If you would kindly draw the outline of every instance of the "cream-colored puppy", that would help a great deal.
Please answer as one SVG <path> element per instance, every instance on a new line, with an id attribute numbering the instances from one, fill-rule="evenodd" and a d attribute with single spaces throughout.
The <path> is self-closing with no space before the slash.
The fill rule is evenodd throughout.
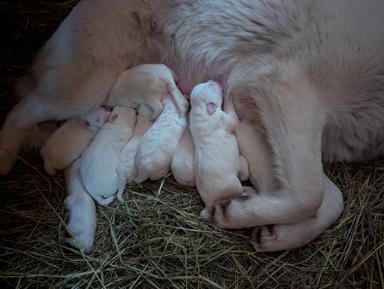
<path id="1" fill-rule="evenodd" d="M 86 253 L 90 252 L 92 250 L 93 246 L 96 228 L 96 211 L 94 201 L 85 189 L 82 183 L 80 175 L 80 161 L 78 158 L 72 165 L 65 170 L 67 193 L 68 195 L 65 200 L 65 205 L 68 212 L 68 222 L 66 228 L 71 237 L 65 240 L 71 245 L 78 248 Z"/>
<path id="2" fill-rule="evenodd" d="M 190 132 L 189 128 L 187 128 L 184 133 L 178 145 L 175 153 L 172 159 L 171 167 L 173 175 L 177 182 L 183 185 L 191 186 L 195 186 L 195 182 L 193 168 L 193 155 L 194 151 L 193 142 Z"/>
<path id="3" fill-rule="evenodd" d="M 138 175 L 135 180 L 135 182 L 140 183 L 144 181 L 148 178 L 155 180 L 162 178 L 171 170 L 171 161 L 181 137 L 187 125 L 186 113 L 179 113 L 177 108 L 172 98 L 168 97 L 163 100 L 164 109 L 153 125 L 150 128 L 144 135 L 140 144 L 136 158 L 136 164 L 138 171 Z M 184 98 L 182 111 L 187 111 L 188 103 Z"/>
<path id="4" fill-rule="evenodd" d="M 140 105 L 138 112 L 136 124 L 133 132 L 133 136 L 121 152 L 120 159 L 117 171 L 118 171 L 119 183 L 119 189 L 117 195 L 118 201 L 124 201 L 123 196 L 124 189 L 126 184 L 135 180 L 137 173 L 136 162 L 135 162 L 138 149 L 142 138 L 145 133 L 153 123 L 151 120 L 151 111 L 149 107 L 145 105 Z"/>
<path id="5" fill-rule="evenodd" d="M 208 218 L 216 201 L 233 197 L 242 194 L 242 185 L 239 179 L 240 171 L 240 157 L 238 145 L 234 132 L 238 122 L 231 100 L 228 103 L 226 112 L 222 110 L 222 102 L 223 98 L 221 85 L 213 81 L 209 81 L 195 86 L 192 91 L 190 97 L 191 104 L 190 121 L 190 130 L 192 135 L 194 147 L 194 172 L 197 189 L 206 206 L 201 213 L 202 217 Z"/>
<path id="6" fill-rule="evenodd" d="M 56 174 L 56 170 L 61 170 L 67 167 L 75 160 L 80 157 L 81 153 L 84 151 L 98 131 L 108 119 L 110 115 L 110 110 L 104 107 L 100 107 L 81 118 L 75 118 L 67 121 L 49 137 L 45 144 L 40 151 L 41 155 L 44 160 L 44 167 L 48 174 L 52 175 Z"/>
<path id="7" fill-rule="evenodd" d="M 126 105 L 136 107 L 141 104 L 147 104 L 152 108 L 153 112 L 152 119 L 155 119 L 159 116 L 163 109 L 163 105 L 162 100 L 170 95 L 174 100 L 179 111 L 183 115 L 186 111 L 185 102 L 185 98 L 175 83 L 176 79 L 175 73 L 165 65 L 161 64 L 141 64 L 127 70 L 120 74 L 116 83 L 112 88 L 108 98 L 107 103 L 114 105 Z"/>
<path id="8" fill-rule="evenodd" d="M 116 106 L 112 111 L 109 122 L 105 124 L 82 155 L 80 161 L 80 173 L 84 186 L 91 196 L 101 205 L 106 205 L 112 202 L 118 189 L 118 180 L 117 169 L 119 162 L 121 152 L 132 136 L 133 130 L 136 120 L 136 113 L 134 109 L 128 107 Z"/>

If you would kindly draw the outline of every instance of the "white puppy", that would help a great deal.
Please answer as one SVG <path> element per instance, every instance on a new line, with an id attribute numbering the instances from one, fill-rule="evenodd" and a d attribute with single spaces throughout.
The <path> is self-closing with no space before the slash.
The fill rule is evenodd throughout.
<path id="1" fill-rule="evenodd" d="M 133 130 L 136 120 L 136 113 L 134 109 L 127 107 L 115 106 L 110 117 L 109 122 L 105 124 L 85 151 L 81 157 L 80 161 L 80 173 L 84 186 L 91 196 L 101 205 L 106 205 L 110 203 L 114 200 L 114 196 L 118 189 L 118 182 L 117 169 L 121 152 L 132 136 Z"/>
<path id="2" fill-rule="evenodd" d="M 136 107 L 141 104 L 147 104 L 152 108 L 153 112 L 152 119 L 155 119 L 159 116 L 163 109 L 163 105 L 162 100 L 170 95 L 172 96 L 180 113 L 182 114 L 186 112 L 185 102 L 185 98 L 175 83 L 176 77 L 173 71 L 163 64 L 141 64 L 127 70 L 120 74 L 116 83 L 112 88 L 108 98 L 107 103 L 114 105 L 126 105 Z"/>
<path id="3" fill-rule="evenodd" d="M 194 172 L 197 189 L 206 206 L 201 213 L 202 217 L 208 218 L 216 201 L 236 196 L 242 194 L 242 186 L 239 179 L 240 171 L 240 158 L 238 145 L 234 133 L 238 120 L 234 111 L 232 101 L 229 101 L 227 107 L 227 113 L 221 109 L 223 96 L 221 86 L 212 80 L 194 87 L 190 96 L 191 103 L 190 122 L 190 128 L 194 145 Z"/>
<path id="4" fill-rule="evenodd" d="M 127 182 L 133 182 L 137 176 L 136 159 L 137 152 L 142 138 L 145 133 L 153 123 L 151 120 L 151 112 L 148 106 L 144 105 L 140 105 L 138 111 L 137 120 L 136 124 L 134 128 L 133 136 L 121 152 L 120 159 L 117 171 L 118 171 L 119 183 L 119 190 L 117 194 L 118 201 L 123 201 L 123 194 L 125 186 Z"/>
<path id="5" fill-rule="evenodd" d="M 49 137 L 45 144 L 40 151 L 40 153 L 44 160 L 44 167 L 48 174 L 52 175 L 56 174 L 56 170 L 61 170 L 67 167 L 75 160 L 80 157 L 81 153 L 84 151 L 98 131 L 108 119 L 110 115 L 110 110 L 103 107 L 101 107 L 87 114 L 82 118 L 75 118 L 67 121 Z"/>
<path id="6" fill-rule="evenodd" d="M 187 128 L 184 133 L 178 145 L 175 153 L 172 159 L 171 167 L 173 175 L 177 182 L 183 185 L 191 186 L 195 186 L 195 182 L 193 168 L 193 155 L 194 151 L 193 142 L 190 132 L 189 128 Z"/>
<path id="7" fill-rule="evenodd" d="M 78 158 L 70 167 L 65 170 L 66 182 L 67 191 L 68 195 L 64 202 L 68 211 L 69 220 L 66 228 L 71 237 L 65 240 L 74 247 L 77 247 L 86 253 L 92 251 L 96 228 L 96 211 L 94 202 L 85 189 L 82 183 L 79 170 L 80 166 L 80 161 Z"/>
<path id="8" fill-rule="evenodd" d="M 148 178 L 155 180 L 162 178 L 171 170 L 171 161 L 181 137 L 187 125 L 186 113 L 178 113 L 177 108 L 172 98 L 168 97 L 168 98 L 163 99 L 164 109 L 153 125 L 151 127 L 144 135 L 140 144 L 136 158 L 136 164 L 138 171 L 138 175 L 135 180 L 135 182 L 140 183 L 144 181 Z M 187 111 L 188 103 L 184 98 L 182 111 Z"/>

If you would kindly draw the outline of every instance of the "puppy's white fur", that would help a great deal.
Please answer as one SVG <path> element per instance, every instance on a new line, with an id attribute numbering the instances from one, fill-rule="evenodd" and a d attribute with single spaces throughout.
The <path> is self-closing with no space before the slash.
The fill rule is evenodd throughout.
<path id="1" fill-rule="evenodd" d="M 117 194 L 118 201 L 124 201 L 123 196 L 124 189 L 127 182 L 129 183 L 134 181 L 137 176 L 136 157 L 140 143 L 142 138 L 145 133 L 153 123 L 151 120 L 151 112 L 149 108 L 145 105 L 140 105 L 138 112 L 136 124 L 133 132 L 133 136 L 124 148 L 121 153 L 118 168 L 119 186 L 119 190 Z"/>
<path id="2" fill-rule="evenodd" d="M 78 158 L 70 167 L 65 170 L 67 192 L 68 194 L 64 202 L 68 213 L 68 222 L 66 228 L 71 237 L 66 239 L 67 242 L 73 246 L 78 248 L 86 253 L 90 252 L 92 250 L 93 246 L 96 228 L 96 211 L 94 201 L 85 189 L 82 183 L 80 175 L 80 161 Z"/>
<path id="3" fill-rule="evenodd" d="M 105 124 L 82 155 L 80 161 L 80 173 L 84 186 L 91 196 L 101 205 L 107 205 L 113 201 L 118 188 L 119 182 L 117 172 L 121 152 L 132 136 L 134 127 L 136 120 L 136 113 L 134 109 L 129 107 L 115 106 L 112 111 L 109 122 Z"/>
<path id="4" fill-rule="evenodd" d="M 153 111 L 152 119 L 155 119 L 159 116 L 163 109 L 163 105 L 162 100 L 171 95 L 180 113 L 184 114 L 186 110 L 184 97 L 175 83 L 176 77 L 175 73 L 169 68 L 162 64 L 140 64 L 121 73 L 116 83 L 112 88 L 107 101 L 109 104 L 116 105 L 128 105 L 134 107 L 136 107 L 141 104 L 149 105 Z"/>
<path id="5" fill-rule="evenodd" d="M 61 170 L 67 167 L 75 160 L 80 157 L 81 154 L 86 148 L 98 131 L 109 118 L 110 112 L 104 108 L 100 107 L 94 111 L 87 114 L 82 118 L 75 118 L 67 121 L 49 137 L 44 146 L 41 148 L 40 153 L 44 160 L 44 167 L 48 174 L 52 175 L 56 174 L 56 170 Z"/>
<path id="6" fill-rule="evenodd" d="M 187 127 L 179 143 L 178 143 L 176 151 L 172 159 L 171 167 L 173 175 L 177 182 L 184 185 L 191 186 L 195 186 L 195 181 L 193 169 L 193 158 L 194 152 L 193 141 L 190 132 L 189 127 Z"/>
<path id="7" fill-rule="evenodd" d="M 171 97 L 163 99 L 164 110 L 163 111 L 154 123 L 144 135 L 141 141 L 136 158 L 136 164 L 138 171 L 138 175 L 135 180 L 135 182 L 140 183 L 144 181 L 148 178 L 152 180 L 156 180 L 165 176 L 171 170 L 171 161 L 181 137 L 187 125 L 186 113 L 179 113 L 175 104 Z M 184 99 L 184 107 L 183 111 L 186 111 L 189 103 Z"/>
<path id="8" fill-rule="evenodd" d="M 234 132 L 238 122 L 234 114 L 233 106 L 230 111 L 224 112 L 222 109 L 222 90 L 219 84 L 210 81 L 198 85 L 193 88 L 190 97 L 191 102 L 190 123 L 190 128 L 193 140 L 194 148 L 194 172 L 197 189 L 206 206 L 201 214 L 204 218 L 209 216 L 216 201 L 242 194 L 242 186 L 238 177 L 240 172 L 240 156 L 237 142 Z"/>

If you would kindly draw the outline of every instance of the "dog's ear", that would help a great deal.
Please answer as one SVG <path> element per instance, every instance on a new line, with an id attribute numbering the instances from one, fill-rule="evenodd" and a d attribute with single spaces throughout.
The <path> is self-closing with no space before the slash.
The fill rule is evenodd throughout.
<path id="1" fill-rule="evenodd" d="M 215 113 L 217 109 L 217 105 L 215 103 L 211 102 L 210 102 L 206 105 L 206 109 L 209 116 L 210 114 L 210 116 L 214 114 Z"/>

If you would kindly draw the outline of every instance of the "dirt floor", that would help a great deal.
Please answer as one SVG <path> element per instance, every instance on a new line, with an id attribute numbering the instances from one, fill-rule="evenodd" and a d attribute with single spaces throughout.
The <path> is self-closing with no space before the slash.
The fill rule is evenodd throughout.
<path id="1" fill-rule="evenodd" d="M 115 203 L 108 207 L 98 207 L 98 225 L 94 252 L 87 256 L 63 242 L 65 215 L 63 204 L 65 193 L 62 174 L 52 177 L 45 174 L 39 154 L 35 151 L 22 154 L 9 176 L 0 178 L 0 288 L 231 288 L 384 288 L 384 159 L 368 164 L 346 164 L 328 165 L 326 172 L 344 193 L 345 210 L 338 222 L 313 242 L 302 248 L 278 253 L 266 254 L 256 253 L 248 242 L 249 230 L 221 230 L 197 217 L 198 213 L 203 207 L 196 191 L 177 185 L 171 176 L 159 182 L 148 182 L 142 185 L 127 186 L 125 203 Z M 16 101 L 13 91 L 14 81 L 27 70 L 36 51 L 56 28 L 75 1 L 53 1 L 16 0 L 12 1 L 0 1 L 0 14 L 2 34 L 0 57 L 0 122 Z"/>

